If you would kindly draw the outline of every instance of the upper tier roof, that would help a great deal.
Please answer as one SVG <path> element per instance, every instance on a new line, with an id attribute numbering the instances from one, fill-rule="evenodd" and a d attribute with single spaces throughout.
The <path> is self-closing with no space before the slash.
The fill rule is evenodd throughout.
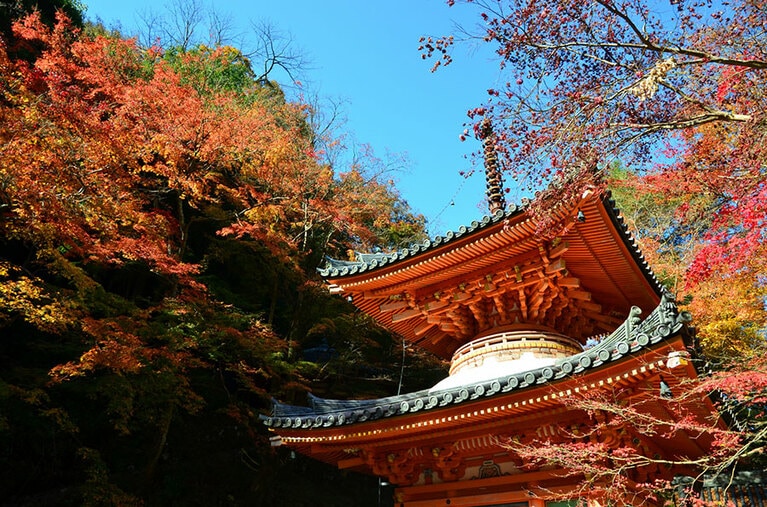
<path id="1" fill-rule="evenodd" d="M 587 191 L 580 201 L 551 210 L 552 224 L 543 238 L 526 208 L 513 206 L 509 209 L 410 248 L 389 254 L 358 254 L 354 261 L 329 260 L 327 267 L 319 271 L 332 291 L 350 297 L 355 305 L 383 325 L 412 342 L 446 358 L 456 349 L 480 333 L 500 326 L 518 323 L 546 325 L 583 342 L 590 336 L 613 331 L 626 317 L 632 305 L 651 309 L 659 303 L 662 288 L 635 243 L 609 195 L 602 199 Z"/>

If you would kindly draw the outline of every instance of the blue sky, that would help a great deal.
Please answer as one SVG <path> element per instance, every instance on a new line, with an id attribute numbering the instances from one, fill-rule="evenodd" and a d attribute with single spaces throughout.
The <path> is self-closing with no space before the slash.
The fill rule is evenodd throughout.
<path id="1" fill-rule="evenodd" d="M 484 175 L 479 171 L 467 179 L 458 173 L 471 171 L 472 164 L 468 156 L 479 147 L 476 141 L 460 142 L 467 110 L 484 103 L 487 89 L 498 84 L 498 66 L 489 49 L 467 44 L 456 49 L 453 64 L 430 73 L 432 62 L 422 60 L 418 48 L 421 35 L 443 35 L 454 33 L 456 24 L 471 28 L 479 18 L 477 8 L 459 4 L 451 8 L 442 0 L 388 0 L 384 2 L 364 0 L 217 0 L 209 3 L 221 14 L 230 15 L 240 31 L 247 34 L 251 22 L 265 21 L 291 35 L 296 49 L 300 50 L 309 62 L 309 68 L 299 77 L 306 93 L 343 101 L 347 122 L 344 128 L 357 142 L 370 144 L 379 156 L 389 152 L 407 154 L 408 168 L 393 175 L 398 189 L 411 206 L 427 218 L 431 235 L 441 234 L 480 217 L 487 212 L 484 200 Z M 100 18 L 109 28 L 118 24 L 125 35 L 135 34 L 141 13 L 150 10 L 162 14 L 167 5 L 162 0 L 148 1 L 85 0 L 88 19 Z M 516 193 L 511 192 L 510 201 L 518 200 Z"/>

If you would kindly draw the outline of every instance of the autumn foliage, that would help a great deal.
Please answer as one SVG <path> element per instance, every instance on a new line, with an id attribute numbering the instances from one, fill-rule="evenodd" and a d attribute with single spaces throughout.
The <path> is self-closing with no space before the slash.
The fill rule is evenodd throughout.
<path id="1" fill-rule="evenodd" d="M 344 167 L 326 162 L 319 147 L 333 145 L 312 126 L 310 105 L 286 100 L 278 85 L 253 72 L 251 61 L 233 46 L 145 47 L 95 26 L 77 28 L 60 12 L 55 20 L 35 14 L 18 19 L 0 41 L 0 468 L 0 499 L 23 505 L 166 505 L 175 501 L 214 505 L 242 503 L 314 505 L 318 499 L 290 481 L 323 479 L 313 464 L 271 451 L 257 416 L 272 395 L 298 402 L 310 383 L 321 394 L 340 397 L 372 396 L 393 387 L 390 368 L 401 356 L 391 337 L 318 286 L 314 270 L 326 254 L 343 258 L 350 249 L 397 248 L 423 236 L 423 224 L 376 165 L 375 154 Z M 640 0 L 540 0 L 528 2 L 478 2 L 482 31 L 475 35 L 496 50 L 506 82 L 488 90 L 487 102 L 468 112 L 476 129 L 486 117 L 493 121 L 504 169 L 542 193 L 539 203 L 580 195 L 584 184 L 604 189 L 608 181 L 654 268 L 694 313 L 712 374 L 688 389 L 691 396 L 714 395 L 742 426 L 694 428 L 681 418 L 672 429 L 711 432 L 723 451 L 701 465 L 715 471 L 738 463 L 759 464 L 766 440 L 764 423 L 765 233 L 767 190 L 764 176 L 766 12 L 756 0 L 741 0 L 721 9 L 710 2 L 675 1 L 654 13 Z M 565 459 L 577 472 L 621 482 L 620 467 L 641 458 L 629 448 L 608 451 L 579 439 L 569 448 L 531 446 L 530 459 Z M 424 39 L 424 56 L 439 55 L 440 66 L 451 62 L 450 49 L 461 37 Z M 634 424 L 641 413 L 625 407 L 610 417 L 614 424 Z M 579 408 L 595 413 L 612 407 L 607 400 L 583 399 Z M 359 483 L 334 475 L 336 490 L 353 491 Z M 304 359 L 310 348 L 328 355 L 324 363 Z M 230 489 L 205 489 L 209 483 L 232 485 Z M 616 177 L 616 161 L 630 169 Z M 610 428 L 595 418 L 596 432 Z"/>
<path id="2" fill-rule="evenodd" d="M 344 256 L 348 249 L 398 246 L 423 235 L 423 219 L 411 213 L 390 182 L 363 164 L 338 168 L 321 162 L 307 104 L 287 102 L 276 83 L 256 80 L 249 60 L 233 47 L 147 48 L 93 26 L 76 29 L 61 12 L 50 26 L 35 13 L 15 22 L 12 35 L 0 41 L 0 331 L 0 462 L 4 471 L 0 480 L 0 496 L 17 502 L 104 505 L 164 504 L 188 497 L 206 504 L 220 504 L 222 496 L 271 503 L 274 496 L 301 496 L 273 485 L 268 474 L 286 464 L 270 450 L 257 416 L 274 394 L 288 400 L 305 392 L 314 380 L 332 391 L 333 380 L 362 374 L 360 368 L 343 371 L 301 360 L 307 337 L 320 340 L 322 333 L 308 333 L 322 317 L 342 319 L 349 308 L 320 290 L 314 270 L 325 255 Z M 335 345 L 340 353 L 358 341 L 372 343 L 377 359 L 356 358 L 360 366 L 388 358 L 392 338 L 363 319 Z M 230 489 L 205 490 L 213 473 L 240 477 Z"/>
<path id="3" fill-rule="evenodd" d="M 534 191 L 554 183 L 548 200 L 577 195 L 584 184 L 602 185 L 616 160 L 642 176 L 637 183 L 682 201 L 685 196 L 709 195 L 708 227 L 701 239 L 702 247 L 688 265 L 688 278 L 695 282 L 718 270 L 733 271 L 745 267 L 764 273 L 764 265 L 753 266 L 753 259 L 764 259 L 763 242 L 765 222 L 764 85 L 767 68 L 767 45 L 762 28 L 767 21 L 762 2 L 747 0 L 724 3 L 688 0 L 652 3 L 641 0 L 546 0 L 540 1 L 468 0 L 477 10 L 479 26 L 454 36 L 424 39 L 422 55 L 437 59 L 434 68 L 450 64 L 452 46 L 474 39 L 490 45 L 497 55 L 503 80 L 488 91 L 488 101 L 469 111 L 476 134 L 484 117 L 493 121 L 505 170 Z M 679 217 L 687 212 L 680 202 Z"/>

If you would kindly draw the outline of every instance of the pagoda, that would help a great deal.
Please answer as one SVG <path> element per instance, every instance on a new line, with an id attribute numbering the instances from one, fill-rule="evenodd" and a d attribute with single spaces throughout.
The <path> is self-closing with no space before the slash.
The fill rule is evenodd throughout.
<path id="1" fill-rule="evenodd" d="M 667 419 L 673 416 L 669 397 L 683 388 L 682 382 L 698 375 L 689 355 L 692 337 L 687 313 L 678 311 L 672 295 L 664 291 L 633 240 L 612 200 L 586 189 L 579 198 L 550 210 L 550 234 L 543 235 L 527 207 L 505 206 L 492 150 L 487 148 L 486 169 L 491 214 L 480 220 L 406 249 L 387 254 L 358 254 L 353 261 L 330 260 L 320 272 L 332 293 L 343 295 L 362 311 L 409 342 L 451 361 L 449 376 L 430 389 L 377 399 L 361 400 L 328 400 L 309 395 L 308 407 L 274 403 L 271 414 L 262 418 L 274 434 L 272 442 L 341 468 L 376 475 L 394 485 L 396 506 L 575 506 L 580 499 L 594 506 L 603 504 L 598 493 L 583 491 L 584 478 L 561 468 L 524 462 L 510 443 L 571 441 L 580 434 L 614 446 L 629 444 L 655 461 L 704 455 L 710 443 L 705 437 L 678 433 L 671 437 L 647 437 L 628 428 L 592 432 L 595 417 L 568 401 L 587 392 L 610 392 L 641 403 L 649 414 Z M 661 467 L 649 464 L 627 472 L 634 484 L 695 473 L 681 466 Z M 686 410 L 703 418 L 716 411 L 710 400 L 703 398 L 687 403 Z"/>

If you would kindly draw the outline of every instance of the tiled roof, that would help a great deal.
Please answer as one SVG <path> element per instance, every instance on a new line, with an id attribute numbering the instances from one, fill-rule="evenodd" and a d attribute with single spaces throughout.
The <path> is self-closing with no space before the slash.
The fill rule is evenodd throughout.
<path id="1" fill-rule="evenodd" d="M 677 505 L 694 505 L 696 496 L 713 505 L 730 505 L 734 507 L 762 507 L 767 506 L 767 472 L 756 470 L 735 472 L 728 470 L 719 474 L 706 474 L 701 477 L 683 476 L 676 476 L 673 483 L 677 488 L 675 501 Z"/>
<path id="2" fill-rule="evenodd" d="M 455 231 L 449 231 L 443 236 L 437 236 L 392 253 L 355 253 L 356 260 L 352 261 L 345 261 L 328 258 L 326 267 L 318 269 L 319 274 L 325 278 L 333 278 L 354 275 L 363 273 L 410 258 L 414 256 L 447 244 L 467 235 L 472 234 L 504 220 L 520 214 L 525 208 L 512 205 L 505 212 L 500 210 L 491 216 L 485 216 L 479 221 L 472 221 L 468 226 L 462 225 Z"/>
<path id="3" fill-rule="evenodd" d="M 492 215 L 485 216 L 479 221 L 473 221 L 468 225 L 463 225 L 454 231 L 449 231 L 443 236 L 438 236 L 410 246 L 392 253 L 365 253 L 355 252 L 355 261 L 349 261 L 326 258 L 326 267 L 318 268 L 318 273 L 324 278 L 341 278 L 365 273 L 397 263 L 442 246 L 446 245 L 459 239 L 479 232 L 493 225 L 521 214 L 525 211 L 526 206 L 511 204 L 505 212 L 500 210 Z M 603 201 L 606 210 L 632 256 L 637 263 L 652 286 L 660 293 L 663 288 L 645 258 L 614 201 L 608 191 Z"/>
<path id="4" fill-rule="evenodd" d="M 653 346 L 666 338 L 676 335 L 690 318 L 686 312 L 679 312 L 671 295 L 664 293 L 659 306 L 642 321 L 639 316 L 641 312 L 637 307 L 633 308 L 625 322 L 595 346 L 580 353 L 558 360 L 552 365 L 476 383 L 438 391 L 424 390 L 408 394 L 370 400 L 331 400 L 310 396 L 310 408 L 284 404 L 274 401 L 271 415 L 261 417 L 266 425 L 273 428 L 316 429 L 347 425 L 423 411 L 428 411 L 485 397 L 499 396 L 503 394 L 553 382 L 604 366 Z"/>

